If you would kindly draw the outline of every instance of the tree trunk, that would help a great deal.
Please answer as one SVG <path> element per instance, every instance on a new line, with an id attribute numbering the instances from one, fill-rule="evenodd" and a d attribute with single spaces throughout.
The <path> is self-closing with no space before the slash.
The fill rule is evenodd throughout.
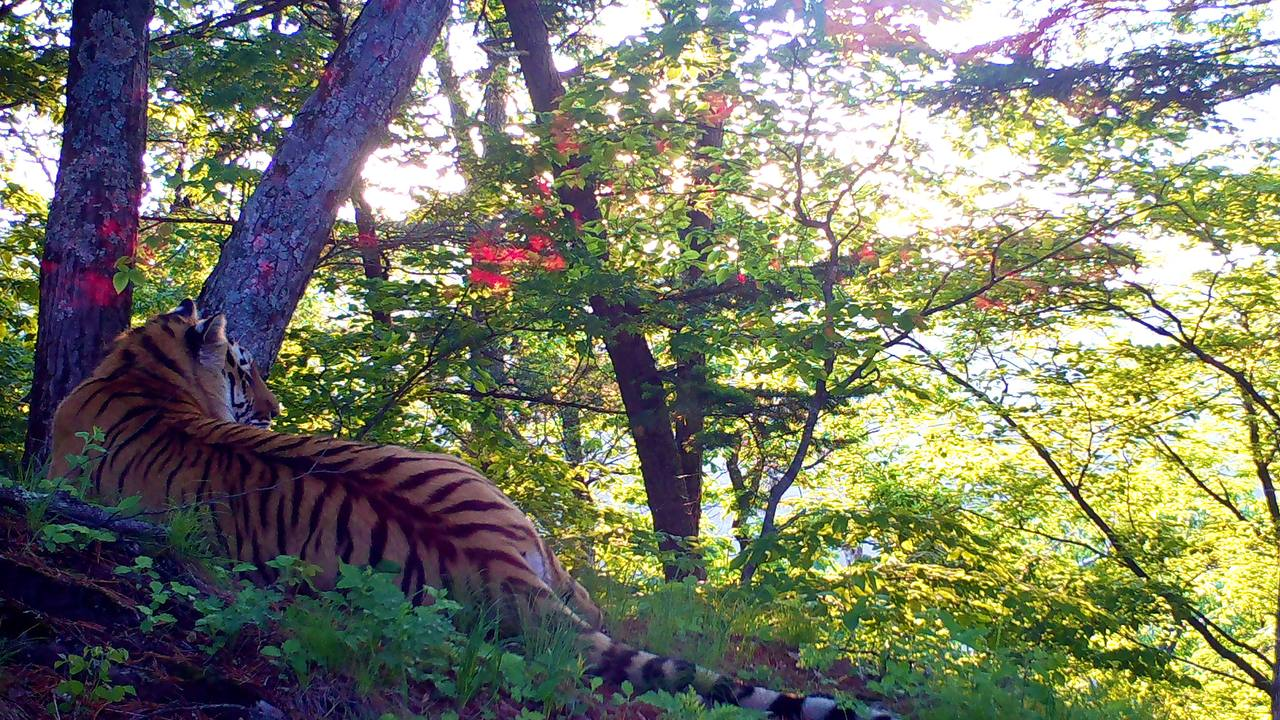
<path id="1" fill-rule="evenodd" d="M 687 541 L 697 537 L 700 512 L 697 501 L 689 497 L 680 462 L 680 451 L 673 432 L 672 417 L 656 362 L 646 338 L 642 335 L 623 329 L 628 320 L 624 309 L 612 305 L 599 296 L 590 299 L 593 312 L 604 319 L 612 331 L 605 342 L 628 418 L 630 431 L 638 454 L 649 507 L 655 530 L 663 534 L 659 544 L 662 551 L 678 553 L 677 562 L 664 564 L 664 573 L 669 580 L 678 579 L 698 571 L 697 555 Z"/>
<path id="2" fill-rule="evenodd" d="M 756 503 L 764 469 L 763 458 L 760 458 L 752 469 L 749 477 L 744 474 L 741 467 L 741 438 L 736 440 L 730 455 L 726 461 L 726 468 L 734 495 L 732 504 L 734 516 L 731 522 L 731 527 L 739 552 L 745 552 L 751 542 L 751 537 L 747 530 L 747 522 Z"/>
<path id="3" fill-rule="evenodd" d="M 359 170 L 418 75 L 420 67 L 438 35 L 450 4 L 441 0 L 370 0 L 328 63 L 317 87 L 298 113 L 253 195 L 247 202 L 200 296 L 201 310 L 225 312 L 231 330 L 265 370 L 274 361 L 290 319 L 325 246 L 339 206 L 346 197 Z"/>
<path id="4" fill-rule="evenodd" d="M 456 73 L 449 53 L 447 35 L 442 38 L 431 55 L 436 63 L 442 92 L 449 105 L 451 122 L 449 128 L 454 140 L 460 172 L 469 186 L 474 182 L 478 158 L 469 132 L 473 126 L 470 111 L 462 94 L 461 83 Z M 504 361 L 512 345 L 510 337 L 492 337 L 488 346 L 473 345 L 470 351 L 470 358 L 477 375 L 481 372 L 489 376 L 494 388 L 501 389 L 507 384 L 508 377 Z M 480 417 L 479 421 L 488 425 L 491 431 L 504 433 L 520 442 L 524 440 L 501 404 L 495 400 Z M 477 328 L 487 327 L 490 316 L 489 310 L 477 303 L 471 309 L 471 320 Z M 473 254 L 472 269 L 487 269 Z"/>
<path id="5" fill-rule="evenodd" d="M 680 452 L 673 429 L 672 416 L 655 359 L 646 337 L 630 327 L 632 318 L 627 309 L 600 295 L 590 298 L 591 311 L 609 327 L 604 340 L 628 417 L 632 437 L 638 454 L 654 529 L 662 535 L 660 550 L 677 553 L 678 562 L 664 563 L 664 575 L 669 579 L 684 577 L 697 567 L 697 555 L 688 542 L 697 537 L 701 498 L 692 498 L 681 475 Z M 535 110 L 542 113 L 554 112 L 564 92 L 558 71 L 554 68 L 546 26 L 535 0 L 504 0 L 504 7 L 524 78 Z M 589 178 L 583 187 L 560 187 L 560 202 L 570 206 L 584 223 L 601 220 L 593 182 Z M 557 173 L 581 165 L 581 159 L 574 159 L 565 167 L 556 168 Z"/>
<path id="6" fill-rule="evenodd" d="M 117 293 L 112 285 L 119 258 L 132 258 L 137 242 L 147 118 L 148 28 L 154 9 L 151 0 L 75 0 L 73 4 L 66 106 L 60 160 L 41 263 L 38 326 L 29 422 L 24 450 L 24 463 L 32 467 L 43 463 L 47 455 L 53 413 L 60 401 L 101 361 L 111 340 L 130 325 L 132 288 Z"/>
<path id="7" fill-rule="evenodd" d="M 694 527 L 699 523 L 702 495 L 704 449 L 702 436 L 705 426 L 707 399 L 708 368 L 705 353 L 688 350 L 685 344 L 693 341 L 692 336 L 683 344 L 680 336 L 688 334 L 681 328 L 673 339 L 672 346 L 676 362 L 674 431 L 679 454 L 680 478 L 685 484 L 685 493 L 691 500 L 691 509 L 695 514 Z M 679 234 L 682 244 L 699 253 L 699 257 L 704 260 L 711 244 L 709 235 L 716 228 L 711 216 L 695 205 L 700 193 L 695 192 L 689 201 L 688 224 Z M 723 149 L 724 135 L 722 125 L 705 123 L 695 148 L 698 165 L 695 169 L 695 190 L 708 186 L 711 174 L 709 149 Z M 689 290 L 698 287 L 704 272 L 694 263 L 684 273 L 684 284 Z M 692 306 L 687 310 L 686 321 L 695 320 L 703 311 L 700 307 Z"/>
<path id="8" fill-rule="evenodd" d="M 1274 616 L 1275 623 L 1271 675 L 1270 700 L 1271 720 L 1280 720 L 1280 598 L 1278 598 L 1277 610 Z"/>
<path id="9" fill-rule="evenodd" d="M 472 125 L 469 111 L 463 98 L 460 81 L 455 72 L 448 49 L 447 37 L 442 37 L 432 54 L 436 64 L 442 92 L 449 105 L 451 122 L 450 129 L 454 139 L 462 172 L 468 183 L 473 180 L 472 176 L 477 159 L 470 138 L 470 129 Z"/>
<path id="10" fill-rule="evenodd" d="M 576 407 L 562 406 L 557 409 L 562 431 L 561 450 L 565 460 L 570 466 L 579 467 L 585 460 L 585 453 L 583 445 L 580 410 Z"/>
<path id="11" fill-rule="evenodd" d="M 361 260 L 363 272 L 366 279 L 387 281 L 389 277 L 386 265 L 383 261 L 381 249 L 377 234 L 376 222 L 372 208 L 364 197 L 365 184 L 358 175 L 349 194 L 353 206 L 357 235 L 356 243 Z M 391 325 L 391 316 L 388 311 L 371 310 L 371 316 L 375 323 L 385 326 Z"/>

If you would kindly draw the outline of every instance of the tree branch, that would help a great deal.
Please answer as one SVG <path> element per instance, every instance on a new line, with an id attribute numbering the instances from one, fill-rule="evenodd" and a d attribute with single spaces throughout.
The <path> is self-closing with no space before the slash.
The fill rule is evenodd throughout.
<path id="1" fill-rule="evenodd" d="M 559 399 L 546 395 L 538 396 L 512 392 L 496 391 L 482 391 L 471 389 L 440 387 L 432 387 L 428 390 L 435 393 L 457 395 L 476 398 L 488 398 L 508 400 L 557 407 L 573 408 L 602 414 L 623 415 L 626 411 L 593 405 L 586 403 Z"/>
<path id="2" fill-rule="evenodd" d="M 178 46 L 185 40 L 195 40 L 221 29 L 232 27 L 279 11 L 306 0 L 272 0 L 274 1 L 254 8 L 240 9 L 218 16 L 210 18 L 170 33 L 156 37 L 152 41 L 153 50 L 163 52 Z"/>
<path id="3" fill-rule="evenodd" d="M 87 527 L 104 529 L 137 539 L 153 542 L 165 542 L 169 532 L 161 526 L 120 516 L 111 509 L 91 504 L 75 498 L 64 491 L 53 493 L 38 493 L 14 487 L 0 487 L 0 505 L 11 507 L 23 511 L 47 502 L 47 510 L 59 517 Z"/>
<path id="4" fill-rule="evenodd" d="M 166 216 L 144 215 L 140 219 L 146 222 L 162 223 L 185 224 L 206 224 L 232 226 L 235 224 L 235 220 L 210 217 L 205 218 L 197 217 L 186 217 Z"/>
<path id="5" fill-rule="evenodd" d="M 1255 648 L 1235 638 L 1175 592 L 1165 587 L 1142 566 L 1124 538 L 1104 519 L 1084 496 L 1080 486 L 1072 481 L 1047 447 L 1012 416 L 1008 409 L 993 400 L 973 384 L 950 369 L 920 343 L 912 340 L 911 346 L 929 360 L 932 367 L 985 405 L 1028 444 L 1041 459 L 1094 527 L 1099 530 L 1115 550 L 1114 557 L 1138 578 L 1149 583 L 1153 592 L 1167 603 L 1174 618 L 1191 626 L 1219 656 L 1237 667 L 1251 679 L 1253 686 L 1270 693 L 1271 684 L 1267 674 L 1254 666 L 1239 653 L 1227 646 L 1228 642 L 1261 659 L 1269 671 L 1272 661 Z"/>
<path id="6" fill-rule="evenodd" d="M 1236 518 L 1252 527 L 1253 523 L 1251 523 L 1241 510 L 1230 498 L 1225 492 L 1219 493 L 1213 490 L 1178 453 L 1171 448 L 1163 438 L 1157 435 L 1154 440 L 1162 449 L 1165 456 L 1169 459 L 1195 484 L 1205 493 L 1232 513 Z"/>

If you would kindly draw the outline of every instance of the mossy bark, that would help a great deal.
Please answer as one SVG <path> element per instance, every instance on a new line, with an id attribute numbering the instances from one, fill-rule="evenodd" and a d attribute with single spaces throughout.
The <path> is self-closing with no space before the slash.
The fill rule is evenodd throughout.
<path id="1" fill-rule="evenodd" d="M 120 259 L 133 257 L 137 241 L 147 119 L 148 25 L 154 12 L 151 0 L 76 0 L 72 5 L 71 37 L 62 146 L 41 261 L 38 329 L 24 462 L 41 465 L 47 455 L 53 414 L 60 401 L 100 362 L 113 338 L 129 326 L 132 303 L 132 288 L 117 292 L 112 282 Z"/>
<path id="2" fill-rule="evenodd" d="M 265 370 L 273 363 L 284 336 L 285 329 L 329 239 L 338 208 L 348 197 L 355 177 L 406 96 L 441 29 L 450 4 L 442 0 L 370 0 L 329 61 L 314 92 L 303 105 L 223 247 L 219 261 L 204 286 L 199 299 L 202 312 L 225 312 L 229 330 Z"/>

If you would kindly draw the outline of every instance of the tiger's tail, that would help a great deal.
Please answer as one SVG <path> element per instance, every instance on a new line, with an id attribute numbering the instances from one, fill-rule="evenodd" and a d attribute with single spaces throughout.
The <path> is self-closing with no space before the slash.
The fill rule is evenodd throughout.
<path id="1" fill-rule="evenodd" d="M 678 692 L 690 687 L 712 704 L 728 704 L 768 712 L 773 717 L 789 720 L 894 720 L 894 714 L 882 708 L 871 707 L 866 713 L 839 707 L 834 699 L 821 695 L 800 696 L 742 683 L 726 675 L 701 667 L 682 659 L 661 656 L 627 646 L 598 631 L 585 633 L 591 672 L 614 684 L 629 681 L 637 691 L 662 690 Z"/>

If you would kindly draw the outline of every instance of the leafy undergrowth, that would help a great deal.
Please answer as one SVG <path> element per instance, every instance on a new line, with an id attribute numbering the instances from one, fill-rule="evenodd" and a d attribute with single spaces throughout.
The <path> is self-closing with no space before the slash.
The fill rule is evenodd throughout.
<path id="1" fill-rule="evenodd" d="M 631 698 L 627 687 L 610 687 L 584 674 L 569 631 L 552 627 L 529 628 L 520 647 L 495 639 L 492 620 L 483 613 L 465 613 L 447 599 L 416 608 L 406 603 L 385 572 L 346 567 L 335 592 L 309 590 L 306 567 L 286 557 L 272 562 L 277 580 L 267 587 L 248 581 L 251 569 L 193 557 L 190 534 L 178 524 L 164 543 L 150 544 L 78 525 L 53 523 L 29 511 L 26 516 L 0 511 L 0 718 L 366 718 L 415 717 L 506 720 L 547 718 L 649 720 L 663 717 L 725 719 L 760 716 L 733 708 L 704 709 L 695 697 L 662 694 Z M 864 687 L 850 674 L 835 686 L 813 671 L 799 669 L 793 650 L 777 642 L 758 643 L 718 632 L 713 621 L 673 634 L 659 622 L 652 628 L 642 612 L 613 628 L 621 640 L 643 645 L 658 633 L 687 650 L 711 648 L 722 668 L 793 687 L 862 694 Z"/>

